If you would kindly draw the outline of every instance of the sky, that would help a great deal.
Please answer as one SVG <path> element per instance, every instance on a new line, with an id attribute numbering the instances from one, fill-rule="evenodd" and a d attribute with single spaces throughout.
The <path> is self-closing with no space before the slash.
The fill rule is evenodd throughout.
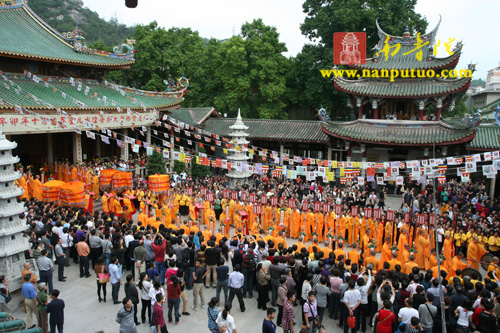
<path id="1" fill-rule="evenodd" d="M 129 25 L 147 24 L 155 19 L 161 27 L 188 27 L 199 32 L 201 37 L 223 39 L 231 37 L 233 33 L 238 34 L 243 23 L 250 22 L 256 18 L 262 18 L 266 25 L 275 26 L 280 35 L 280 40 L 286 43 L 288 50 L 285 56 L 293 56 L 300 52 L 303 45 L 310 42 L 300 31 L 300 26 L 306 17 L 302 10 L 303 0 L 187 0 L 179 1 L 157 0 L 138 0 L 138 7 L 134 9 L 126 8 L 124 0 L 83 0 L 84 6 L 96 12 L 103 18 L 108 19 L 116 17 L 119 22 Z M 428 30 L 433 29 L 439 20 L 439 14 L 443 15 L 437 38 L 441 40 L 441 45 L 450 38 L 465 43 L 457 69 L 466 68 L 469 63 L 477 64 L 474 78 L 486 79 L 487 71 L 500 65 L 500 43 L 497 34 L 498 15 L 500 11 L 500 0 L 482 0 L 475 2 L 468 0 L 418 0 L 416 11 L 426 17 L 429 23 Z M 446 56 L 444 48 L 440 46 L 438 56 Z"/>

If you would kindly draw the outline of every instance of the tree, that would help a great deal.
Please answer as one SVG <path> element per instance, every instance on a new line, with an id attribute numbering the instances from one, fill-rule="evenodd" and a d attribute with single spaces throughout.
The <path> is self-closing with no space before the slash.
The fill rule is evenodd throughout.
<path id="1" fill-rule="evenodd" d="M 148 162 L 146 165 L 146 171 L 148 176 L 158 174 L 166 174 L 166 164 L 162 154 L 155 151 L 154 150 L 152 156 L 148 156 Z"/>

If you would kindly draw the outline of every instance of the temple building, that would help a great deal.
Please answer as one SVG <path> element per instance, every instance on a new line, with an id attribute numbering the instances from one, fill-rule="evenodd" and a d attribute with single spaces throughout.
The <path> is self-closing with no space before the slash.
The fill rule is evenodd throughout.
<path id="1" fill-rule="evenodd" d="M 123 135 L 151 142 L 151 126 L 158 118 L 160 113 L 179 108 L 185 91 L 165 92 L 144 91 L 114 84 L 104 79 L 109 71 L 129 68 L 134 62 L 134 41 L 130 40 L 114 48 L 112 53 L 90 49 L 85 44 L 84 38 L 78 30 L 68 33 L 58 33 L 34 13 L 24 0 L 0 1 L 0 88 L 0 129 L 9 139 L 18 143 L 17 153 L 24 164 L 38 166 L 56 161 L 67 160 L 74 163 L 98 157 L 119 155 L 128 159 L 129 143 L 123 142 L 119 145 L 85 135 L 87 130 L 113 130 L 117 140 Z M 142 135 L 135 129 L 141 129 Z"/>

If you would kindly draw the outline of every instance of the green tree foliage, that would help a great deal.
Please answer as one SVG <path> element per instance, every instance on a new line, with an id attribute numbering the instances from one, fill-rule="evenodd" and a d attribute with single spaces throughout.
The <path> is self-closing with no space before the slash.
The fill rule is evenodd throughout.
<path id="1" fill-rule="evenodd" d="M 158 174 L 166 174 L 166 164 L 165 159 L 164 159 L 162 154 L 155 151 L 153 151 L 153 155 L 149 156 L 148 158 L 148 162 L 146 165 L 146 171 L 148 176 Z"/>
<path id="2" fill-rule="evenodd" d="M 192 166 L 192 170 L 191 174 L 193 178 L 201 178 L 212 175 L 211 171 L 209 166 L 202 166 L 204 165 L 194 163 Z"/>
<path id="3" fill-rule="evenodd" d="M 471 87 L 476 87 L 480 86 L 481 87 L 485 87 L 486 85 L 486 81 L 480 78 L 479 79 L 475 79 L 471 80 L 470 88 Z"/>
<path id="4" fill-rule="evenodd" d="M 76 26 L 83 31 L 83 35 L 89 44 L 99 41 L 104 45 L 103 49 L 110 51 L 113 46 L 123 43 L 125 39 L 134 35 L 134 27 L 128 27 L 124 24 L 118 22 L 116 18 L 107 21 L 99 17 L 97 13 L 82 7 L 83 2 L 75 0 L 30 0 L 29 5 L 40 17 L 55 29 L 61 33 L 72 32 Z"/>

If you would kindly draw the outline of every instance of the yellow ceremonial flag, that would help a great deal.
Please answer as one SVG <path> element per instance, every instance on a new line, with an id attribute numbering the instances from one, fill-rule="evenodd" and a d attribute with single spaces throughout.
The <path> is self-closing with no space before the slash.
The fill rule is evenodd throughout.
<path id="1" fill-rule="evenodd" d="M 327 175 L 327 181 L 335 181 L 335 176 L 334 178 L 335 173 L 333 172 L 328 172 Z"/>
<path id="2" fill-rule="evenodd" d="M 332 168 L 337 168 L 337 161 L 332 161 Z"/>
<path id="3" fill-rule="evenodd" d="M 223 149 L 224 154 L 228 154 L 228 152 L 226 148 Z"/>
<path id="4" fill-rule="evenodd" d="M 249 149 L 249 153 L 252 154 L 254 154 L 254 150 L 253 149 Z"/>
<path id="5" fill-rule="evenodd" d="M 183 153 L 182 152 L 179 156 L 179 161 L 183 163 L 184 161 L 185 163 L 185 154 Z"/>
<path id="6" fill-rule="evenodd" d="M 340 168 L 340 177 L 344 177 L 345 175 L 345 170 L 342 166 L 342 168 Z"/>
<path id="7" fill-rule="evenodd" d="M 361 163 L 359 162 L 355 162 L 355 167 L 357 168 L 361 167 Z"/>
<path id="8" fill-rule="evenodd" d="M 200 164 L 199 157 L 200 156 L 196 156 L 196 164 Z"/>

